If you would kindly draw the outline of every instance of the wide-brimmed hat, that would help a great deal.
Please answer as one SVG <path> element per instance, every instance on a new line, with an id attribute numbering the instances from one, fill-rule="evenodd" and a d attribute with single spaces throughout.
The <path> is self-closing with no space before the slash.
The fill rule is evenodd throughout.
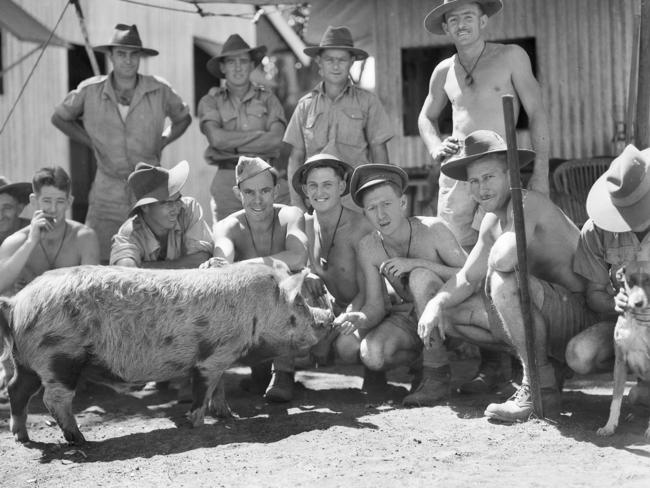
<path id="1" fill-rule="evenodd" d="M 464 141 L 464 149 L 460 156 L 443 163 L 441 167 L 441 172 L 450 177 L 458 180 L 467 181 L 467 168 L 470 163 L 485 156 L 493 154 L 507 153 L 507 146 L 505 141 L 495 132 L 488 130 L 478 130 L 469 134 Z M 530 150 L 518 149 L 519 163 L 521 169 L 535 159 L 535 152 Z"/>
<path id="2" fill-rule="evenodd" d="M 292 185 L 295 190 L 302 198 L 307 198 L 302 187 L 306 182 L 307 176 L 311 169 L 323 167 L 330 167 L 341 172 L 345 183 L 345 188 L 342 195 L 346 195 L 349 191 L 350 177 L 355 168 L 336 157 L 329 154 L 321 153 L 313 156 L 307 159 L 304 164 L 297 169 L 292 178 Z"/>
<path id="3" fill-rule="evenodd" d="M 318 46 L 312 46 L 304 48 L 302 52 L 311 57 L 316 57 L 323 49 L 339 49 L 349 51 L 356 60 L 362 60 L 368 58 L 368 53 L 361 49 L 355 48 L 351 33 L 348 27 L 344 26 L 338 27 L 328 26 Z"/>
<path id="4" fill-rule="evenodd" d="M 350 183 L 350 191 L 352 199 L 358 206 L 363 207 L 362 199 L 362 195 L 365 190 L 378 185 L 386 183 L 392 183 L 398 186 L 403 194 L 408 186 L 408 175 L 403 169 L 397 166 L 389 164 L 364 164 L 356 168 L 352 175 Z"/>
<path id="5" fill-rule="evenodd" d="M 187 180 L 189 173 L 189 165 L 187 161 L 183 160 L 170 169 L 151 165 L 143 162 L 137 164 L 134 171 L 129 176 L 127 182 L 134 194 L 137 201 L 132 207 L 131 212 L 138 207 L 149 204 L 169 200 L 170 197 L 179 193 Z"/>
<path id="6" fill-rule="evenodd" d="M 445 14 L 464 4 L 473 3 L 478 3 L 482 7 L 483 13 L 489 17 L 500 11 L 503 6 L 501 0 L 444 0 L 440 5 L 432 10 L 425 18 L 424 25 L 427 30 L 434 34 L 445 35 L 442 25 L 445 20 Z"/>
<path id="7" fill-rule="evenodd" d="M 223 78 L 224 75 L 219 66 L 225 57 L 230 56 L 234 56 L 245 53 L 249 53 L 254 65 L 255 66 L 259 65 L 265 55 L 267 50 L 266 46 L 260 46 L 252 48 L 238 34 L 230 35 L 224 44 L 220 54 L 210 59 L 206 65 L 207 70 L 214 76 L 218 78 Z"/>
<path id="8" fill-rule="evenodd" d="M 609 168 L 592 186 L 587 197 L 586 208 L 588 214 L 598 227 L 611 232 L 624 232 L 637 229 L 642 229 L 650 225 L 650 148 L 640 151 L 634 145 L 628 145 L 618 157 L 613 160 Z"/>
<path id="9" fill-rule="evenodd" d="M 32 187 L 31 183 L 24 182 L 12 183 L 7 179 L 3 176 L 0 176 L 0 194 L 8 193 L 12 196 L 21 204 L 25 205 L 29 203 L 29 196 L 32 192 Z"/>
<path id="10" fill-rule="evenodd" d="M 147 56 L 155 56 L 160 53 L 156 50 L 143 47 L 136 25 L 117 24 L 111 41 L 107 44 L 96 46 L 94 49 L 104 52 L 108 52 L 112 48 L 120 47 L 125 48 L 137 49 L 141 51 L 141 53 Z"/>
<path id="11" fill-rule="evenodd" d="M 235 170 L 236 183 L 238 187 L 243 182 L 265 171 L 269 171 L 274 176 L 274 180 L 277 182 L 278 178 L 278 174 L 276 169 L 268 163 L 259 157 L 254 157 L 240 156 L 237 164 Z"/>

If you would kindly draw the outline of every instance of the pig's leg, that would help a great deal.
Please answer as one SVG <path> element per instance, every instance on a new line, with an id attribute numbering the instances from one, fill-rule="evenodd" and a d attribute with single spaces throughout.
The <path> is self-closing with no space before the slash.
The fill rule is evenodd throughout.
<path id="1" fill-rule="evenodd" d="M 193 368 L 192 376 L 193 402 L 189 412 L 187 413 L 188 418 L 195 428 L 203 424 L 206 410 L 210 399 L 217 385 L 220 381 L 225 368 L 208 367 L 205 363 L 203 366 L 197 366 Z"/>
<path id="2" fill-rule="evenodd" d="M 28 442 L 29 440 L 26 424 L 27 416 L 27 407 L 32 396 L 38 391 L 41 386 L 41 381 L 38 375 L 34 372 L 19 364 L 16 367 L 13 377 L 9 383 L 8 388 L 11 412 L 10 428 L 17 442 Z"/>
<path id="3" fill-rule="evenodd" d="M 60 427 L 66 440 L 72 444 L 83 444 L 85 440 L 76 423 L 72 410 L 72 401 L 74 397 L 74 391 L 61 384 L 53 383 L 46 383 L 43 400 L 49 411 Z"/>
<path id="4" fill-rule="evenodd" d="M 233 416 L 230 408 L 226 400 L 225 395 L 225 387 L 223 377 L 217 385 L 211 399 L 209 410 L 210 414 L 214 417 L 219 418 L 228 418 Z"/>

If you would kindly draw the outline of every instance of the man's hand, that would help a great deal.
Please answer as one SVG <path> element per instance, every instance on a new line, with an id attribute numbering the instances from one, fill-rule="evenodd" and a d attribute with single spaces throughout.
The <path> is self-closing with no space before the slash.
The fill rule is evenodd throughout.
<path id="1" fill-rule="evenodd" d="M 30 228 L 28 236 L 28 240 L 36 242 L 40 240 L 41 232 L 49 232 L 53 230 L 55 221 L 55 218 L 45 213 L 41 210 L 36 210 L 33 215 L 31 221 Z"/>
<path id="2" fill-rule="evenodd" d="M 306 292 L 311 298 L 316 299 L 325 295 L 326 291 L 325 283 L 323 281 L 319 276 L 313 273 L 309 273 L 305 278 L 303 285 Z"/>
<path id="3" fill-rule="evenodd" d="M 414 267 L 413 263 L 410 259 L 401 257 L 393 257 L 380 264 L 379 270 L 382 275 L 389 279 L 396 279 L 412 271 Z"/>
<path id="4" fill-rule="evenodd" d="M 431 348 L 433 342 L 446 339 L 444 330 L 448 327 L 448 319 L 444 313 L 442 308 L 433 299 L 426 306 L 418 322 L 418 334 L 424 345 L 427 349 Z"/>
<path id="5" fill-rule="evenodd" d="M 461 142 L 457 137 L 447 137 L 431 154 L 433 160 L 439 163 L 441 163 L 446 159 L 454 155 L 459 153 L 462 147 Z"/>
<path id="6" fill-rule="evenodd" d="M 533 173 L 528 183 L 528 189 L 536 191 L 543 194 L 548 197 L 550 192 L 549 186 L 549 182 L 548 177 L 542 177 Z"/>
<path id="7" fill-rule="evenodd" d="M 621 287 L 619 291 L 616 295 L 614 299 L 615 305 L 615 311 L 619 313 L 624 313 L 628 308 L 628 296 L 624 287 Z"/>
<path id="8" fill-rule="evenodd" d="M 333 323 L 333 327 L 337 327 L 342 335 L 347 335 L 352 334 L 355 330 L 360 329 L 365 327 L 367 322 L 367 318 L 365 314 L 361 312 L 345 312 L 336 318 Z"/>
<path id="9" fill-rule="evenodd" d="M 200 264 L 199 269 L 218 268 L 226 266 L 230 264 L 226 258 L 220 257 L 213 257 L 208 260 Z"/>

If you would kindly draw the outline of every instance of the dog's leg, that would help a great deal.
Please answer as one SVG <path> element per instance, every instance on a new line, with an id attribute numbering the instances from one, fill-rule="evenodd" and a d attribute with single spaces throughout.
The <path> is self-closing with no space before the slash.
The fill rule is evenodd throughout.
<path id="1" fill-rule="evenodd" d="M 598 429 L 597 434 L 601 436 L 611 436 L 618 425 L 625 384 L 627 376 L 627 367 L 623 352 L 619 347 L 615 345 L 614 387 L 609 417 L 605 426 Z"/>

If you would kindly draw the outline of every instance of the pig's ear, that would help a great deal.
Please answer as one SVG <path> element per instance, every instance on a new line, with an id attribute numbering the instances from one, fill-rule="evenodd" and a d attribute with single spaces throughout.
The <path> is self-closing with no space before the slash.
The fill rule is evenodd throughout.
<path id="1" fill-rule="evenodd" d="M 292 275 L 282 280 L 279 284 L 280 288 L 284 291 L 289 302 L 293 302 L 302 289 L 302 285 L 305 278 L 309 273 L 309 269 L 305 268 L 300 272 Z"/>

